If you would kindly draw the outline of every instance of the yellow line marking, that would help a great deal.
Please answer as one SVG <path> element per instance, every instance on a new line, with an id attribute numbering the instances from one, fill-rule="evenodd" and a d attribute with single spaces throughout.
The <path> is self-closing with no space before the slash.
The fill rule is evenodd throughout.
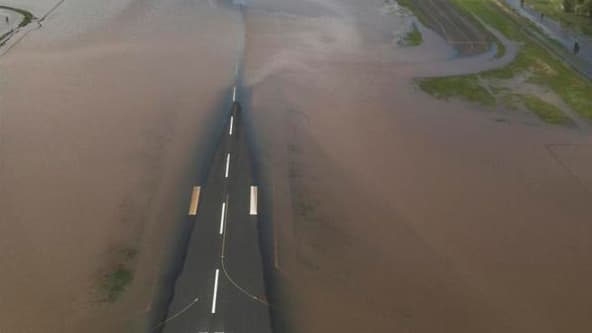
<path id="1" fill-rule="evenodd" d="M 188 215 L 192 216 L 196 216 L 198 207 L 199 202 L 200 192 L 200 186 L 194 186 L 193 188 Z"/>

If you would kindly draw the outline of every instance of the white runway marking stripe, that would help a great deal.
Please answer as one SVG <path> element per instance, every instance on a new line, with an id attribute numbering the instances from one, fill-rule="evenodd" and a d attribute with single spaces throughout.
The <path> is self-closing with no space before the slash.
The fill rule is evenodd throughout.
<path id="1" fill-rule="evenodd" d="M 233 89 L 233 97 L 232 101 L 235 102 L 236 100 L 236 86 L 234 86 Z"/>
<path id="2" fill-rule="evenodd" d="M 226 202 L 222 203 L 222 209 L 221 213 L 220 222 L 219 234 L 222 235 L 223 233 L 224 227 L 224 223 L 226 211 Z"/>
<path id="3" fill-rule="evenodd" d="M 256 215 L 258 214 L 257 207 L 258 194 L 258 190 L 257 186 L 251 186 L 250 193 L 250 215 Z"/>
<path id="4" fill-rule="evenodd" d="M 211 313 L 214 314 L 216 313 L 217 292 L 218 288 L 219 270 L 220 269 L 216 269 L 215 276 L 215 280 L 213 293 L 213 297 L 212 304 Z"/>
<path id="5" fill-rule="evenodd" d="M 229 129 L 229 135 L 232 136 L 233 130 L 233 117 L 231 114 Z"/>
<path id="6" fill-rule="evenodd" d="M 200 186 L 194 186 L 193 188 L 188 215 L 192 216 L 196 216 L 198 207 L 199 202 L 200 192 Z"/>
<path id="7" fill-rule="evenodd" d="M 226 160 L 225 174 L 225 178 L 228 178 L 229 176 L 230 159 L 230 153 L 227 153 Z"/>

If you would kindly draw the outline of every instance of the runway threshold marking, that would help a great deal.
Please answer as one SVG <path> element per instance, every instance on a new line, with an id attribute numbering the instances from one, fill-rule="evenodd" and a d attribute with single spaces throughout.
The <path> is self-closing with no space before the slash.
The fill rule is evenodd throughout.
<path id="1" fill-rule="evenodd" d="M 222 208 L 220 220 L 219 234 L 222 235 L 223 233 L 224 227 L 224 223 L 226 211 L 226 202 L 222 203 Z"/>
<path id="2" fill-rule="evenodd" d="M 226 158 L 225 176 L 225 178 L 228 178 L 229 176 L 230 158 L 230 153 L 227 153 Z"/>
<path id="3" fill-rule="evenodd" d="M 229 132 L 229 136 L 232 136 L 233 130 L 233 116 L 231 115 L 230 119 Z"/>
<path id="4" fill-rule="evenodd" d="M 212 302 L 211 313 L 214 314 L 216 313 L 217 292 L 218 288 L 219 270 L 220 269 L 216 269 L 215 276 L 215 280 L 213 294 L 213 298 Z"/>
<path id="5" fill-rule="evenodd" d="M 189 209 L 188 214 L 189 215 L 194 217 L 197 213 L 198 206 L 199 202 L 200 192 L 200 186 L 194 186 L 192 192 Z"/>
<path id="6" fill-rule="evenodd" d="M 257 207 L 258 195 L 258 190 L 257 186 L 251 186 L 250 191 L 250 215 L 257 215 L 258 213 Z"/>

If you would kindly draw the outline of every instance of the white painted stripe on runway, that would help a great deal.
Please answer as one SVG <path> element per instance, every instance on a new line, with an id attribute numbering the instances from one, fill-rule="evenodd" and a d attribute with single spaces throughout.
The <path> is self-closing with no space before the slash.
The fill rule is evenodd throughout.
<path id="1" fill-rule="evenodd" d="M 233 89 L 233 102 L 237 101 L 236 100 L 236 86 L 234 86 Z"/>
<path id="2" fill-rule="evenodd" d="M 214 287 L 212 304 L 211 313 L 214 314 L 216 313 L 217 292 L 218 288 L 219 270 L 220 269 L 216 269 L 215 276 L 215 282 Z"/>
<path id="3" fill-rule="evenodd" d="M 198 207 L 199 202 L 200 192 L 200 186 L 194 186 L 193 188 L 188 215 L 192 216 L 196 216 Z"/>
<path id="4" fill-rule="evenodd" d="M 232 136 L 233 130 L 233 117 L 231 114 L 229 129 L 229 135 Z"/>
<path id="5" fill-rule="evenodd" d="M 220 222 L 219 234 L 221 235 L 223 234 L 224 224 L 226 209 L 226 202 L 222 203 L 222 209 L 221 213 Z"/>
<path id="6" fill-rule="evenodd" d="M 225 178 L 228 178 L 229 176 L 230 159 L 230 153 L 227 153 L 226 160 L 225 174 Z"/>
<path id="7" fill-rule="evenodd" d="M 250 215 L 256 215 L 258 214 L 257 207 L 258 194 L 258 190 L 257 186 L 251 186 L 250 195 Z"/>

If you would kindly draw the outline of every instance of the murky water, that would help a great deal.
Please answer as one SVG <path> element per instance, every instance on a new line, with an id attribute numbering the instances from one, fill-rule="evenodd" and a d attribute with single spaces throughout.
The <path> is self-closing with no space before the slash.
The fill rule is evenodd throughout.
<path id="1" fill-rule="evenodd" d="M 590 138 L 568 129 L 555 129 L 540 123 L 530 115 L 488 111 L 473 105 L 432 100 L 416 90 L 410 82 L 413 76 L 456 74 L 499 66 L 511 60 L 518 47 L 508 42 L 508 56 L 496 62 L 490 54 L 464 59 L 450 59 L 450 48 L 428 32 L 425 46 L 409 49 L 396 48 L 387 30 L 397 27 L 399 18 L 384 16 L 381 5 L 344 1 L 314 4 L 331 8 L 331 16 L 306 15 L 304 9 L 278 13 L 261 5 L 246 15 L 246 81 L 251 91 L 251 114 L 258 138 L 263 181 L 270 198 L 267 202 L 279 241 L 274 248 L 279 272 L 276 286 L 282 307 L 276 310 L 278 328 L 300 332 L 344 332 L 377 331 L 456 332 L 495 331 L 514 332 L 583 329 L 591 325 L 583 309 L 590 295 L 581 296 L 591 272 L 583 267 L 590 258 L 589 237 L 581 233 L 592 213 L 585 202 L 590 199 L 590 188 L 581 184 L 588 176 L 571 174 L 574 165 L 567 167 L 549 151 L 549 145 L 559 144 L 575 148 L 580 159 L 590 161 L 586 148 Z M 573 282 L 581 287 L 571 293 Z"/>
<path id="2" fill-rule="evenodd" d="M 418 332 L 524 332 L 585 331 L 592 327 L 589 320 L 590 236 L 589 138 L 576 131 L 544 125 L 533 116 L 504 110 L 494 111 L 463 103 L 437 101 L 417 90 L 410 81 L 414 76 L 451 74 L 490 68 L 509 61 L 486 54 L 475 58 L 453 59 L 454 51 L 440 36 L 420 26 L 426 43 L 413 49 L 397 47 L 396 39 L 415 20 L 386 11 L 384 1 L 325 0 L 295 1 L 246 0 L 244 18 L 231 1 L 140 0 L 99 2 L 87 0 L 66 3 L 0 61 L 2 82 L 0 86 L 0 209 L 4 223 L 0 223 L 0 264 L 5 268 L 0 289 L 0 331 L 117 332 L 141 330 L 159 268 L 154 261 L 162 255 L 167 237 L 184 210 L 195 174 L 206 169 L 203 159 L 222 116 L 216 112 L 234 80 L 234 64 L 242 54 L 244 91 L 249 93 L 249 105 L 245 105 L 258 153 L 258 166 L 277 243 L 271 247 L 279 271 L 274 286 L 281 292 L 275 312 L 278 325 L 299 332 L 413 331 Z M 108 306 L 97 305 L 94 293 L 97 277 L 117 261 L 116 251 L 129 246 L 138 248 L 135 282 L 119 303 Z M 50 8 L 51 2 L 29 2 L 36 14 Z"/>

